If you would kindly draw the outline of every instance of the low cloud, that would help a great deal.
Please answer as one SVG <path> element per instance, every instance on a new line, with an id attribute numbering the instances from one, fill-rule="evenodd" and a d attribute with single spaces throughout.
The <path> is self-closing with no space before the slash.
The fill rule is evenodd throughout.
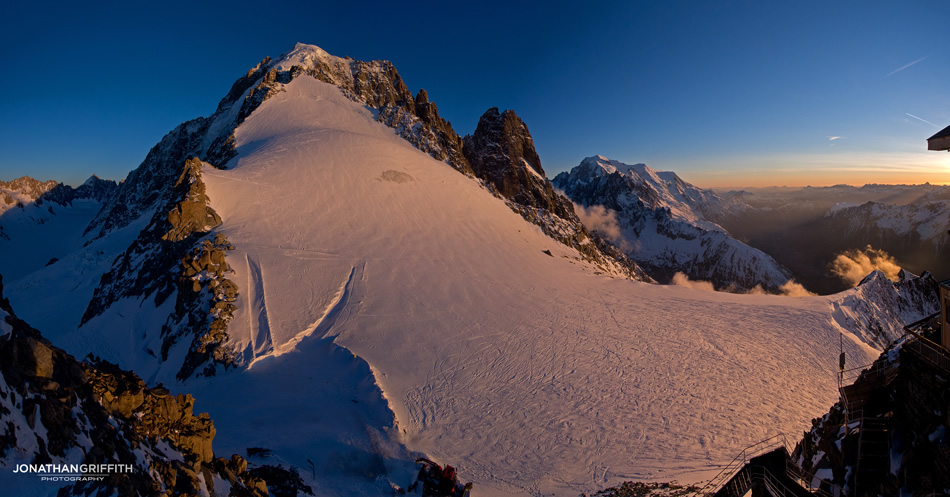
<path id="1" fill-rule="evenodd" d="M 731 293 L 757 295 L 776 295 L 793 297 L 814 296 L 817 294 L 808 291 L 800 284 L 793 280 L 789 280 L 779 287 L 777 293 L 766 292 L 760 284 L 748 290 L 741 290 L 734 288 L 728 288 L 720 291 Z M 711 282 L 698 280 L 692 280 L 685 274 L 681 272 L 676 272 L 672 279 L 672 284 L 679 286 L 705 291 L 717 291 Z"/>
<path id="2" fill-rule="evenodd" d="M 864 250 L 849 250 L 837 255 L 832 263 L 832 272 L 852 286 L 855 286 L 872 271 L 879 270 L 883 272 L 887 278 L 896 281 L 901 268 L 895 259 L 882 250 L 874 249 L 869 244 Z"/>
<path id="3" fill-rule="evenodd" d="M 829 136 L 828 139 L 829 141 L 833 141 L 838 140 L 844 138 L 840 136 Z"/>
<path id="4" fill-rule="evenodd" d="M 674 273 L 672 280 L 672 284 L 679 286 L 705 291 L 716 291 L 712 283 L 707 281 L 690 280 L 687 275 L 681 272 Z"/>
<path id="5" fill-rule="evenodd" d="M 818 294 L 810 292 L 802 285 L 793 280 L 789 280 L 779 287 L 779 294 L 781 295 L 793 297 L 814 296 Z"/>
<path id="6" fill-rule="evenodd" d="M 629 241 L 624 238 L 618 219 L 615 211 L 607 209 L 603 206 L 599 205 L 595 205 L 587 207 L 574 203 L 575 211 L 584 226 L 591 231 L 595 231 L 600 234 L 606 239 L 616 245 L 625 252 L 630 252 L 633 246 Z"/>

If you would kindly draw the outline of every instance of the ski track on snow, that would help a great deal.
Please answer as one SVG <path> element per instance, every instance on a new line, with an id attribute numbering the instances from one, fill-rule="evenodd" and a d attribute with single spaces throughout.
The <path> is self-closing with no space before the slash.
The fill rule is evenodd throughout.
<path id="1" fill-rule="evenodd" d="M 322 339 L 332 335 L 333 327 L 341 317 L 349 317 L 345 311 L 352 295 L 357 282 L 362 280 L 364 264 L 359 264 L 351 268 L 349 273 L 340 285 L 338 290 L 319 318 L 308 326 L 298 332 L 291 338 L 276 346 L 272 346 L 269 330 L 265 339 L 261 339 L 262 332 L 255 335 L 255 343 L 262 344 L 261 348 L 255 344 L 255 357 L 248 367 L 252 368 L 258 362 L 268 358 L 274 358 L 295 350 L 305 341 L 311 337 Z M 260 288 L 262 297 L 251 302 L 260 302 L 261 308 L 259 315 L 266 321 L 266 309 L 263 297 L 263 280 L 259 266 L 252 259 L 248 258 L 251 277 L 255 279 L 253 288 Z M 254 325 L 254 313 L 252 312 L 251 326 Z M 257 353 L 258 350 L 266 350 L 266 353 Z"/>
<path id="2" fill-rule="evenodd" d="M 252 365 L 258 359 L 274 351 L 270 324 L 267 313 L 266 296 L 264 285 L 264 280 L 260 264 L 245 253 L 245 258 L 248 270 L 247 298 L 250 309 L 248 313 L 249 321 L 249 328 L 251 332 L 251 343 L 249 347 L 252 354 L 248 363 Z"/>

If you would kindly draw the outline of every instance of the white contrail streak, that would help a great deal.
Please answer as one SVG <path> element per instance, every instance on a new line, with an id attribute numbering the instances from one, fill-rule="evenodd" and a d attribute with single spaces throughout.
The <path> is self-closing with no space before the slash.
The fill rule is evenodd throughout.
<path id="1" fill-rule="evenodd" d="M 923 122 L 931 125 L 935 127 L 939 127 L 939 126 L 931 122 L 914 115 L 909 113 L 905 113 L 906 115 Z"/>
<path id="2" fill-rule="evenodd" d="M 928 58 L 929 57 L 925 56 L 900 67 L 889 73 L 884 77 L 889 77 L 910 67 Z"/>

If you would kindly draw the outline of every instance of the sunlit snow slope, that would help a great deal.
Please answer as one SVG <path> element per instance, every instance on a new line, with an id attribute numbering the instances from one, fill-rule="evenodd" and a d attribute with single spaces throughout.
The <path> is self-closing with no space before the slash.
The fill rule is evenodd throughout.
<path id="1" fill-rule="evenodd" d="M 224 222 L 220 229 L 238 249 L 227 256 L 241 289 L 238 312 L 228 331 L 250 369 L 279 371 L 283 364 L 305 367 L 308 351 L 328 336 L 368 362 L 395 412 L 405 445 L 458 467 L 461 478 L 474 480 L 479 495 L 552 493 L 572 496 L 617 480 L 639 478 L 688 480 L 698 472 L 729 461 L 743 447 L 782 430 L 795 435 L 834 401 L 839 332 L 832 322 L 829 299 L 721 294 L 607 278 L 576 260 L 576 253 L 548 238 L 471 179 L 420 152 L 373 119 L 373 112 L 345 98 L 338 88 L 303 76 L 263 103 L 236 131 L 238 155 L 225 170 L 204 169 L 208 195 Z M 232 424 L 226 399 L 207 407 L 223 434 Z M 867 362 L 877 353 L 848 338 L 844 342 L 852 361 Z M 242 381 L 227 381 L 233 399 L 242 399 Z"/>

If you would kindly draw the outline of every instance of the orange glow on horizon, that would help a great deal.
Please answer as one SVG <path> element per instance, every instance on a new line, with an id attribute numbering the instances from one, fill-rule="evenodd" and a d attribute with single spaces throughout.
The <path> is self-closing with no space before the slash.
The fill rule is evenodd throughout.
<path id="1" fill-rule="evenodd" d="M 950 153 L 931 152 L 924 154 L 908 154 L 900 155 L 836 157 L 832 159 L 821 157 L 807 157 L 743 159 L 740 164 L 718 170 L 709 162 L 702 167 L 689 171 L 685 170 L 680 175 L 686 181 L 704 188 L 772 187 L 776 186 L 799 187 L 809 186 L 818 187 L 846 184 L 859 187 L 868 184 L 915 184 L 950 185 Z"/>

